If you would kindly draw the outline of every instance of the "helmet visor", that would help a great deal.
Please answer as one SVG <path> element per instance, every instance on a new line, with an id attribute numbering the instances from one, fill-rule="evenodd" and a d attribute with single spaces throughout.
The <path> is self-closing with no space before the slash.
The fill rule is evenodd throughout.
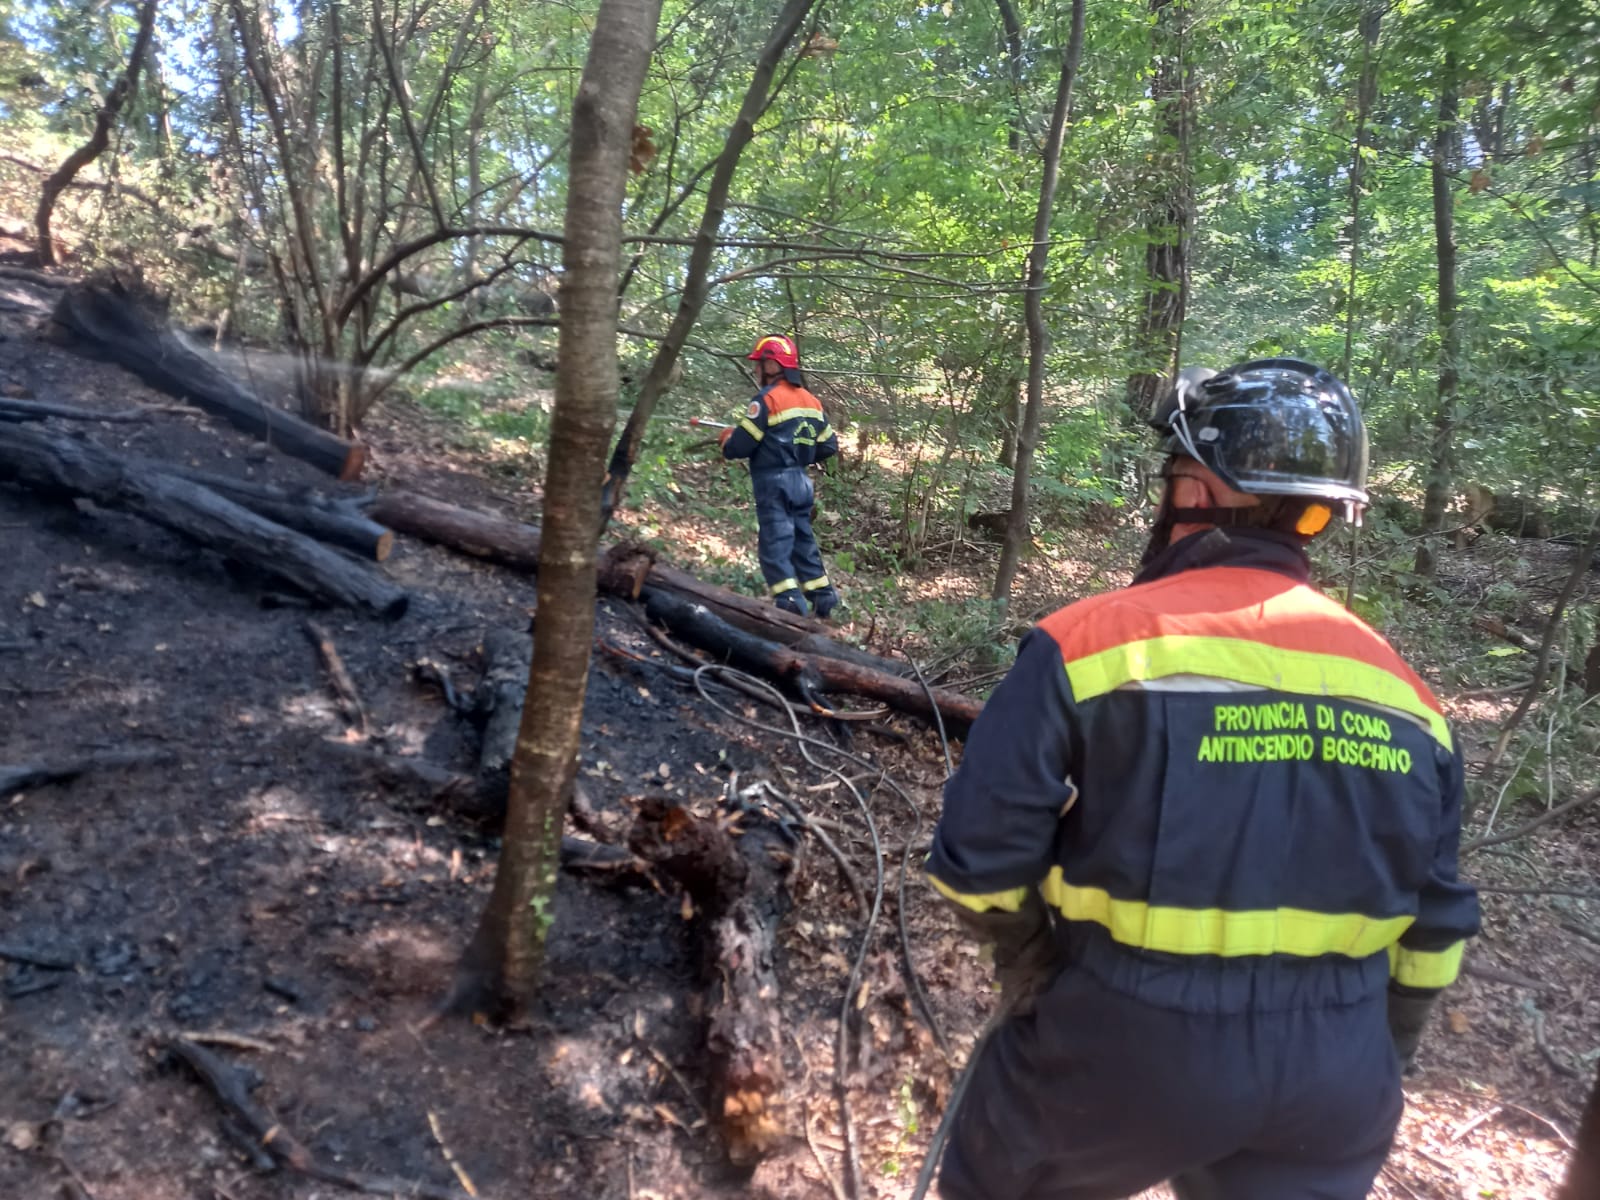
<path id="1" fill-rule="evenodd" d="M 1279 405 L 1275 420 L 1262 421 L 1259 408 L 1247 403 L 1210 405 L 1199 412 L 1175 413 L 1168 451 L 1189 454 L 1206 464 L 1235 489 L 1250 494 L 1306 495 L 1366 504 L 1367 444 L 1360 418 L 1339 404 L 1322 404 L 1308 394 L 1300 402 Z"/>

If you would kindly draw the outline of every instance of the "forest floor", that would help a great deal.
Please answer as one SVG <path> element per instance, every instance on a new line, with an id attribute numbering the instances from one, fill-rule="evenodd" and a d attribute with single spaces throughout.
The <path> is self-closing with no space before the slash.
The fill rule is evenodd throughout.
<path id="1" fill-rule="evenodd" d="M 262 604 L 276 587 L 131 516 L 0 488 L 0 764 L 112 749 L 148 749 L 164 759 L 0 797 L 0 944 L 71 968 L 0 962 L 0 1197 L 111 1200 L 275 1200 L 346 1195 L 333 1184 L 260 1168 L 209 1092 L 167 1049 L 178 1033 L 202 1035 L 256 1084 L 253 1098 L 328 1165 L 446 1188 L 468 1177 L 483 1197 L 828 1197 L 847 1168 L 833 1062 L 841 1003 L 864 921 L 831 859 L 808 848 L 790 884 L 792 907 L 780 931 L 783 1024 L 789 1038 L 788 1141 L 750 1176 L 727 1168 L 708 1124 L 695 918 L 669 884 L 562 874 L 542 1005 L 525 1029 L 460 1020 L 419 1027 L 441 997 L 488 893 L 495 839 L 373 769 L 371 749 L 471 772 L 476 735 L 411 668 L 432 658 L 468 691 L 486 632 L 527 627 L 534 599 L 529 579 L 402 537 L 384 568 L 413 598 L 397 623 L 322 613 L 368 714 L 365 733 L 340 711 L 297 608 Z M 1486 930 L 1469 957 L 1499 980 L 1469 974 L 1447 997 L 1408 1086 L 1406 1122 L 1376 1195 L 1437 1200 L 1552 1197 L 1600 1045 L 1600 906 L 1568 896 L 1485 895 Z M 868 799 L 884 849 L 885 908 L 866 949 L 846 1079 L 865 1196 L 906 1197 L 952 1082 L 994 1004 L 986 967 L 913 871 L 898 902 L 902 849 L 917 861 L 937 812 L 944 762 L 935 732 L 898 719 L 892 737 L 858 731 L 850 745 L 895 775 L 919 811 L 880 787 Z M 843 789 L 784 742 L 734 721 L 649 664 L 597 655 L 585 715 L 581 782 L 603 825 L 623 829 L 640 794 L 666 794 L 709 811 L 721 801 L 729 768 L 774 782 L 829 822 L 870 888 L 875 863 L 859 815 Z M 368 422 L 373 481 L 536 520 L 538 493 L 504 469 L 492 470 L 444 419 L 398 401 Z M 50 292 L 0 278 L 0 392 L 107 410 L 168 399 L 43 335 Z M 169 411 L 137 424 L 75 427 L 105 446 L 284 484 L 319 484 L 312 470 L 202 418 Z M 1591 887 L 1600 866 L 1600 820 L 1590 813 L 1469 861 L 1472 877 L 1512 886 Z M 1085 537 L 1080 554 L 1028 568 L 1020 611 L 1071 600 L 1105 570 L 1103 538 Z M 1510 701 L 1450 694 L 1448 663 L 1422 661 L 1480 762 Z M 649 660 L 657 651 L 631 615 L 603 601 L 598 638 Z M 953 1053 L 947 1060 L 913 1004 L 901 954 L 902 917 L 918 974 Z M 967 545 L 928 576 L 982 586 L 993 550 Z M 1520 560 L 1537 580 L 1560 579 L 1560 546 Z M 1445 566 L 1462 588 L 1489 570 L 1472 549 Z M 665 510 L 651 515 L 668 540 L 697 536 Z M 1529 587 L 1530 629 L 1549 596 Z M 1457 652 L 1484 653 L 1464 631 Z"/>

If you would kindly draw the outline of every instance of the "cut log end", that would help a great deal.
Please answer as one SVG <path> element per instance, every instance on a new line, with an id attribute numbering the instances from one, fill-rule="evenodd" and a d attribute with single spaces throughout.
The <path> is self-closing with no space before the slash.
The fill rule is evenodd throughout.
<path id="1" fill-rule="evenodd" d="M 350 482 L 359 479 L 364 469 L 367 459 L 367 447 L 360 443 L 352 443 L 337 476 L 341 482 Z"/>

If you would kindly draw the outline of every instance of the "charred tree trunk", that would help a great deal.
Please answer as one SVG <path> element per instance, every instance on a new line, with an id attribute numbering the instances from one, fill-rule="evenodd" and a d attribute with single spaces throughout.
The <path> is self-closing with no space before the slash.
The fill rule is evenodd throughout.
<path id="1" fill-rule="evenodd" d="M 405 613 L 407 594 L 387 579 L 303 535 L 267 519 L 201 485 L 140 463 L 123 459 L 88 442 L 45 435 L 26 428 L 0 427 L 0 476 L 51 494 L 88 497 L 104 507 L 123 509 L 183 535 L 212 550 L 284 580 L 314 597 L 393 619 Z"/>
<path id="2" fill-rule="evenodd" d="M 1172 375 L 1178 364 L 1182 326 L 1187 302 L 1187 259 L 1193 204 L 1187 157 L 1192 82 L 1186 60 L 1185 46 L 1190 0 L 1151 0 L 1153 55 L 1156 67 L 1152 90 L 1158 121 L 1156 152 L 1153 157 L 1154 177 L 1159 183 L 1160 195 L 1148 220 L 1146 248 L 1146 291 L 1135 340 L 1136 367 L 1127 382 L 1126 401 L 1133 417 L 1142 421 L 1151 414 L 1165 377 Z"/>
<path id="3" fill-rule="evenodd" d="M 89 141 L 69 156 L 56 171 L 43 182 L 35 222 L 40 264 L 47 267 L 57 262 L 51 230 L 53 210 L 61 192 L 72 183 L 78 172 L 102 153 L 109 143 L 111 127 L 123 106 L 136 90 L 140 69 L 152 39 L 157 0 L 146 0 L 139 12 L 139 26 L 126 70 L 113 86 L 96 116 L 94 128 Z"/>
<path id="4" fill-rule="evenodd" d="M 1571 1162 L 1568 1175 L 1559 1200 L 1591 1200 L 1600 1194 L 1600 1067 L 1597 1067 L 1596 1079 L 1577 1133 L 1577 1144 Z"/>
<path id="5" fill-rule="evenodd" d="M 487 1005 L 525 1009 L 540 982 L 564 818 L 575 778 L 594 625 L 601 480 L 606 450 L 614 425 L 618 389 L 616 292 L 621 256 L 621 211 L 638 101 L 658 25 L 661 0 L 601 0 L 572 118 L 555 408 L 552 422 L 538 583 L 538 633 L 510 779 L 506 827 L 494 888 L 462 965 L 451 1007 Z"/>
<path id="6" fill-rule="evenodd" d="M 147 319 L 126 294 L 86 284 L 66 291 L 53 311 L 53 319 L 88 344 L 97 353 L 128 368 L 153 387 L 185 400 L 241 430 L 344 481 L 358 477 L 365 462 L 365 448 L 263 402 L 214 364 L 179 341 L 170 330 Z"/>
<path id="7" fill-rule="evenodd" d="M 680 569 L 655 560 L 649 552 L 623 546 L 608 551 L 598 584 L 605 592 L 636 600 L 646 584 L 692 597 L 738 628 L 804 651 L 842 659 L 891 674 L 905 674 L 904 666 L 832 640 L 824 623 L 785 612 L 770 603 L 709 584 Z M 542 541 L 539 527 L 491 514 L 467 509 L 415 493 L 397 491 L 382 494 L 369 506 L 369 515 L 394 530 L 529 573 L 537 572 Z"/>
<path id="8" fill-rule="evenodd" d="M 992 598 L 1003 608 L 1008 605 L 1013 581 L 1027 536 L 1030 507 L 1029 486 L 1032 460 L 1038 441 L 1042 411 L 1045 362 L 1050 340 L 1043 314 L 1043 294 L 1049 249 L 1050 228 L 1065 132 L 1070 115 L 1072 89 L 1082 49 L 1085 20 L 1085 0 L 1073 0 L 1070 40 L 1064 54 L 1050 129 L 1045 147 L 1040 191 L 1026 273 L 1025 315 L 1029 346 L 1027 401 L 1017 438 L 1010 515 L 1001 552 Z"/>
<path id="9" fill-rule="evenodd" d="M 527 634 L 509 630 L 494 630 L 484 640 L 484 670 L 475 698 L 475 705 L 484 720 L 479 756 L 477 791 L 480 805 L 485 815 L 493 817 L 504 812 L 510 787 L 510 778 L 527 693 L 533 649 L 532 639 Z"/>
<path id="10" fill-rule="evenodd" d="M 1454 213 L 1451 175 L 1457 158 L 1459 101 L 1455 86 L 1454 57 L 1447 54 L 1435 132 L 1431 169 L 1437 264 L 1437 306 L 1440 341 L 1437 406 L 1435 411 L 1422 518 L 1423 540 L 1419 542 L 1415 563 L 1416 574 L 1431 579 L 1436 571 L 1436 534 L 1442 529 L 1453 483 L 1453 449 L 1456 403 L 1459 386 L 1460 335 L 1457 293 L 1457 249 L 1454 239 Z"/>
<path id="11" fill-rule="evenodd" d="M 666 335 L 658 349 L 611 459 L 603 488 L 601 509 L 602 533 L 616 507 L 622 503 L 629 474 L 639 452 L 646 426 L 660 396 L 667 388 L 679 355 L 708 296 L 707 274 L 713 254 L 716 236 L 722 222 L 732 178 L 743 152 L 753 136 L 755 123 L 770 102 L 769 93 L 777 65 L 816 0 L 786 0 L 759 56 L 740 109 L 729 131 L 708 185 L 705 206 L 685 274 L 680 301 Z"/>
<path id="12" fill-rule="evenodd" d="M 865 696 L 932 722 L 938 717 L 953 734 L 963 735 L 980 713 L 983 704 L 974 698 L 937 688 L 924 688 L 921 683 L 834 658 L 805 653 L 737 630 L 701 605 L 661 589 L 645 588 L 646 613 L 716 660 L 787 686 L 801 699 L 826 711 L 821 695 L 831 692 Z"/>
<path id="13" fill-rule="evenodd" d="M 159 469 L 201 485 L 269 520 L 376 562 L 384 562 L 393 550 L 393 532 L 362 514 L 358 497 L 331 497 L 308 491 L 297 492 L 190 468 L 163 464 L 152 464 Z"/>
<path id="14" fill-rule="evenodd" d="M 738 839 L 719 821 L 700 819 L 660 797 L 646 797 L 629 837 L 630 849 L 680 882 L 703 917 L 703 978 L 707 1003 L 706 1052 L 712 1099 L 711 1114 L 720 1131 L 730 1160 L 739 1166 L 753 1166 L 780 1143 L 785 1125 L 783 1046 L 779 979 L 775 968 L 777 928 L 787 907 L 785 881 L 791 854 L 779 833 L 767 821 L 749 825 Z"/>

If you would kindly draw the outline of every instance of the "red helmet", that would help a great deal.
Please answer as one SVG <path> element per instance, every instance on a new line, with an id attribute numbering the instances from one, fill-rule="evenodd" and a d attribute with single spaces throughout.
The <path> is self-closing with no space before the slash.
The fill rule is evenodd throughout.
<path id="1" fill-rule="evenodd" d="M 780 335 L 767 335 L 759 339 L 754 348 L 747 357 L 750 360 L 773 359 L 782 367 L 792 369 L 799 368 L 799 359 L 795 344 L 790 338 Z"/>

